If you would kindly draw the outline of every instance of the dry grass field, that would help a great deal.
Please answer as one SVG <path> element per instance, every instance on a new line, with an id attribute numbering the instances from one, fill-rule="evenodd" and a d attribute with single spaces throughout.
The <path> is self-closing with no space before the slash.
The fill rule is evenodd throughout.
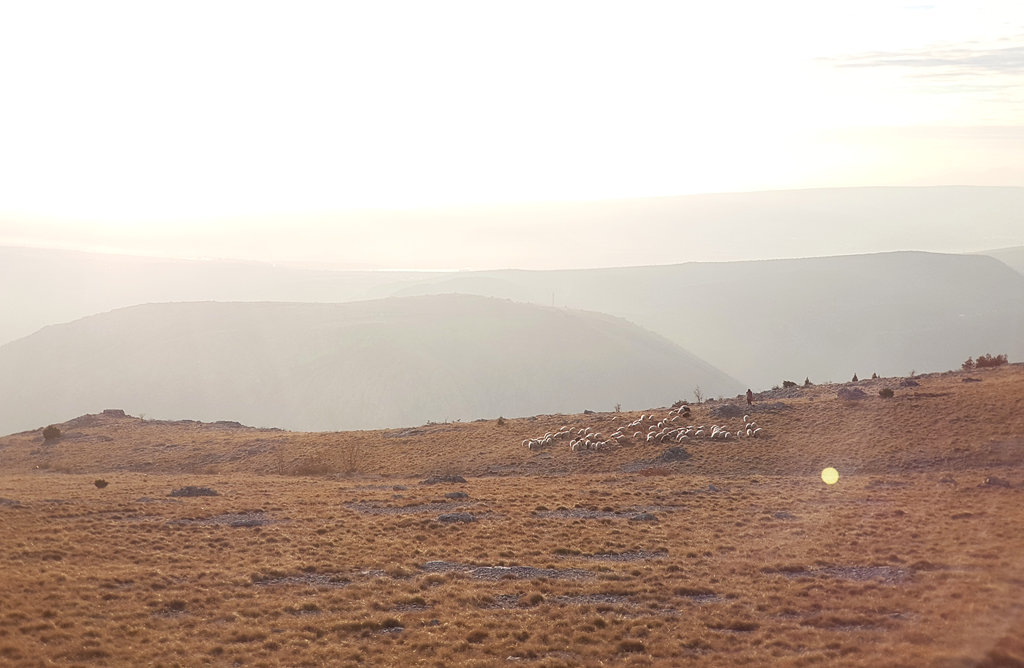
<path id="1" fill-rule="evenodd" d="M 521 441 L 571 426 L 611 433 L 641 414 L 596 413 L 429 425 L 385 431 L 311 434 L 249 428 L 227 423 L 164 422 L 112 415 L 84 416 L 60 425 L 61 438 L 44 442 L 41 429 L 0 438 L 0 665 L 576 666 L 1024 666 L 1024 365 L 972 371 L 858 382 L 867 398 L 839 400 L 836 384 L 761 393 L 749 413 L 763 429 L 762 438 L 655 443 L 631 438 L 605 449 L 572 452 L 565 440 L 531 451 Z M 728 399 L 692 406 L 691 424 L 738 426 L 746 403 Z M 170 495 L 190 486 L 212 489 L 216 496 Z M 826 485 L 819 474 L 830 465 L 840 472 L 838 484 Z M 665 419 L 667 407 L 647 411 Z"/>

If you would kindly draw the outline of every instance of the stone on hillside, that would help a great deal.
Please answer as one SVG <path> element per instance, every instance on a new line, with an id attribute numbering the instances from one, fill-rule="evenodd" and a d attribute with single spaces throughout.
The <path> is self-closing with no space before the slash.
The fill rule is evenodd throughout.
<path id="1" fill-rule="evenodd" d="M 839 389 L 837 393 L 837 398 L 844 400 L 858 400 L 867 398 L 868 394 L 859 388 L 844 388 Z"/>
<path id="2" fill-rule="evenodd" d="M 656 461 L 663 462 L 670 462 L 685 461 L 691 458 L 691 456 L 684 447 L 678 446 L 668 447 L 661 455 L 659 455 Z"/>
<path id="3" fill-rule="evenodd" d="M 450 499 L 467 499 L 470 497 L 467 493 L 460 491 L 450 492 L 445 494 L 445 498 Z"/>
<path id="4" fill-rule="evenodd" d="M 476 517 L 469 513 L 449 513 L 438 516 L 437 521 L 447 523 L 470 523 L 476 521 Z"/>
<path id="5" fill-rule="evenodd" d="M 465 478 L 459 475 L 437 475 L 424 480 L 418 484 L 427 485 L 451 483 L 465 483 L 467 482 Z"/>
<path id="6" fill-rule="evenodd" d="M 174 490 L 168 495 L 174 497 L 189 497 L 212 496 L 219 496 L 218 492 L 208 487 L 192 486 L 188 486 Z"/>

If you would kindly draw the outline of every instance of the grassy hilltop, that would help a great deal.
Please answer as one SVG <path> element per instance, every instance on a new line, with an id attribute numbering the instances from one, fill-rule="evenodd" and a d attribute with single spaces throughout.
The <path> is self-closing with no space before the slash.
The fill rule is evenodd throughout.
<path id="1" fill-rule="evenodd" d="M 41 429 L 0 438 L 0 616 L 0 659 L 10 665 L 505 665 L 877 665 L 1010 666 L 1024 661 L 1024 459 L 1024 365 L 995 368 L 761 392 L 752 407 L 733 401 L 693 405 L 687 423 L 737 430 L 745 411 L 763 430 L 758 439 L 649 442 L 631 437 L 602 449 L 572 452 L 566 440 L 533 450 L 521 442 L 566 427 L 589 427 L 607 437 L 642 412 L 553 415 L 356 432 L 306 433 L 250 428 L 233 423 L 161 422 L 114 414 L 89 415 L 56 425 L 62 436 L 45 441 Z M 838 484 L 825 485 L 819 473 L 829 465 L 841 472 Z M 839 399 L 838 390 L 863 390 L 863 399 Z M 189 496 L 189 487 L 210 489 L 216 496 Z M 642 411 L 664 421 L 669 408 Z"/>

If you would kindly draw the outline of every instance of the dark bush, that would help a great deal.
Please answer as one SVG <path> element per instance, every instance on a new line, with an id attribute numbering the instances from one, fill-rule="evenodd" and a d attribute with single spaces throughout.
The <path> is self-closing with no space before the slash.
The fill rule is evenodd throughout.
<path id="1" fill-rule="evenodd" d="M 990 354 L 986 354 L 978 357 L 975 363 L 975 368 L 986 368 L 997 367 L 1008 363 L 1008 359 L 1005 354 L 1001 354 L 994 357 Z"/>
<path id="2" fill-rule="evenodd" d="M 850 381 L 855 383 L 859 381 L 857 374 L 855 373 L 852 378 L 853 379 Z"/>
<path id="3" fill-rule="evenodd" d="M 962 370 L 967 371 L 973 370 L 975 367 L 975 363 L 973 357 L 969 357 L 965 362 L 963 362 L 961 366 Z"/>
<path id="4" fill-rule="evenodd" d="M 892 398 L 894 395 L 894 391 L 890 388 L 881 388 L 878 393 L 881 398 Z"/>
<path id="5" fill-rule="evenodd" d="M 43 436 L 45 441 L 49 441 L 59 439 L 62 435 L 61 430 L 55 425 L 51 425 L 44 428 L 43 432 Z"/>
<path id="6" fill-rule="evenodd" d="M 783 388 L 789 388 L 796 387 L 797 385 L 794 381 L 784 380 L 783 383 Z"/>
<path id="7" fill-rule="evenodd" d="M 804 383 L 804 387 L 810 387 L 814 384 L 809 380 L 809 377 L 806 377 Z"/>
<path id="8" fill-rule="evenodd" d="M 98 479 L 94 481 L 94 484 L 97 488 L 102 489 L 108 486 L 109 483 L 106 480 L 102 479 Z"/>

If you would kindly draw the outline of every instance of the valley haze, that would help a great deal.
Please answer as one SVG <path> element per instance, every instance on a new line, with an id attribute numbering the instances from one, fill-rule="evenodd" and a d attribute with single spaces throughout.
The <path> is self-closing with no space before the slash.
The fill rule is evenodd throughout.
<path id="1" fill-rule="evenodd" d="M 398 426 L 441 420 L 661 405 L 703 397 L 733 396 L 748 387 L 761 390 L 789 381 L 833 382 L 876 373 L 888 377 L 955 367 L 968 357 L 989 353 L 1024 358 L 1024 246 L 1007 246 L 1020 232 L 1024 188 L 853 188 L 472 208 L 453 212 L 366 213 L 381 226 L 366 238 L 386 237 L 396 249 L 423 248 L 424 267 L 453 252 L 497 248 L 508 258 L 535 256 L 539 264 L 592 265 L 575 269 L 491 269 L 472 271 L 372 271 L 309 269 L 287 264 L 231 260 L 189 260 L 10 246 L 0 248 L 0 279 L 11 288 L 0 293 L 0 361 L 6 381 L 0 432 L 27 429 L 114 404 L 152 417 L 237 420 L 261 426 L 327 430 Z M 440 311 L 361 325 L 361 337 L 349 337 L 310 316 L 415 304 L 407 298 L 432 296 Z M 812 249 L 832 252 L 820 257 L 655 263 L 660 260 L 698 256 L 750 257 Z M 585 350 L 603 313 L 624 338 Z M 661 340 L 664 368 L 659 371 L 648 355 L 654 340 Z M 433 241 L 396 233 L 421 227 L 441 235 Z M 445 308 L 459 303 L 459 320 L 443 324 Z M 957 254 L 901 249 L 914 246 L 961 249 Z M 359 240 L 331 251 L 340 257 L 357 252 Z M 547 369 L 540 383 L 525 370 L 531 363 Z M 464 246 L 457 239 L 479 230 Z M 301 220 L 293 237 L 304 237 Z"/>

